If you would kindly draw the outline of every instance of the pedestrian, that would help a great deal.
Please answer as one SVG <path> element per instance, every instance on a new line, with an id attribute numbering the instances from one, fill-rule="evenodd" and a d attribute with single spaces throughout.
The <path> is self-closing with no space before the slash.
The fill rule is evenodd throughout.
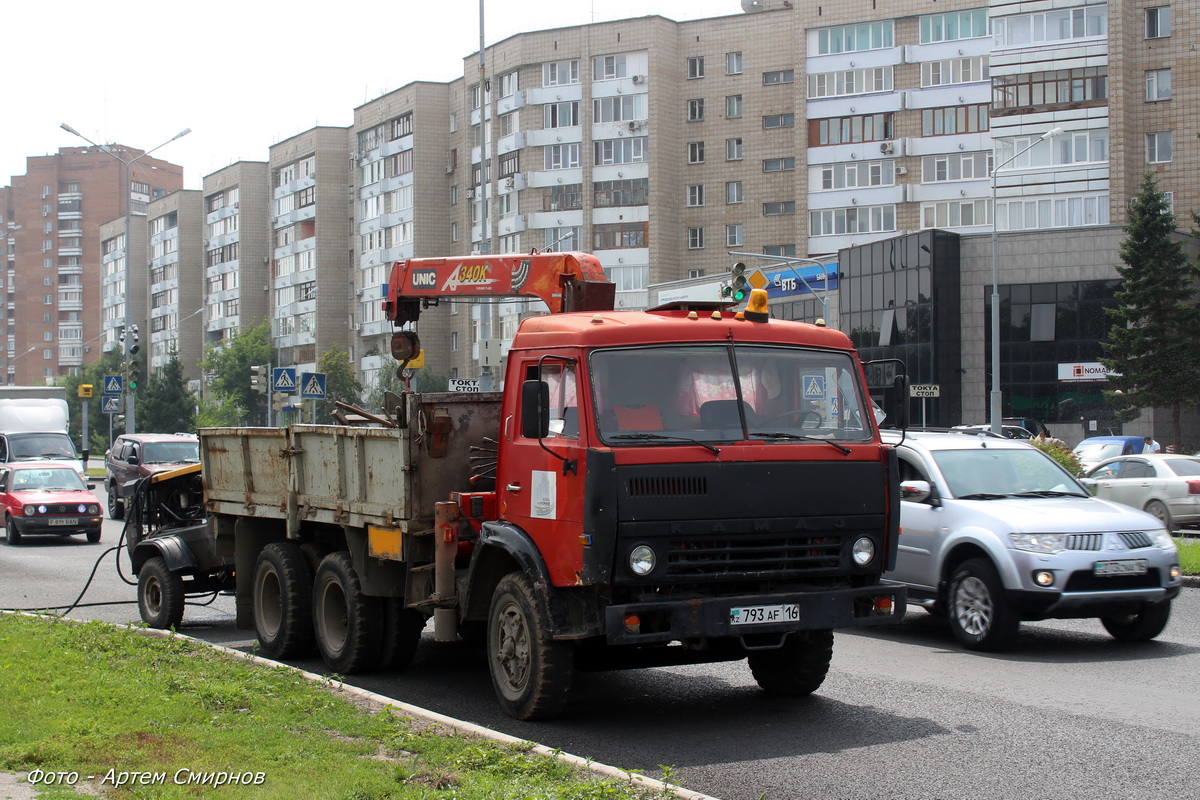
<path id="1" fill-rule="evenodd" d="M 1144 436 L 1144 444 L 1143 451 L 1145 452 L 1156 453 L 1161 452 L 1161 445 L 1150 436 Z"/>

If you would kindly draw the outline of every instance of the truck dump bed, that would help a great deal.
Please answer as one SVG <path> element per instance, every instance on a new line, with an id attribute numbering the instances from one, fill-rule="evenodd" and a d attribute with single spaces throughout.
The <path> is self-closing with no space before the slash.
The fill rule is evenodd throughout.
<path id="1" fill-rule="evenodd" d="M 299 424 L 284 428 L 208 428 L 199 430 L 202 469 L 208 513 L 286 520 L 289 536 L 294 536 L 305 521 L 363 528 L 368 525 L 414 531 L 432 528 L 435 502 L 448 499 L 451 492 L 479 490 L 470 483 L 470 456 L 493 449 L 499 426 L 499 393 L 440 393 L 419 395 L 406 393 L 400 415 L 403 427 L 394 428 Z"/>

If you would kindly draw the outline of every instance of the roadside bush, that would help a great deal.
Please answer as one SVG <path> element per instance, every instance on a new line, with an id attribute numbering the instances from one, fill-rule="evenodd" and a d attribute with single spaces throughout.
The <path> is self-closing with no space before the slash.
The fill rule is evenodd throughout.
<path id="1" fill-rule="evenodd" d="M 1029 440 L 1031 444 L 1043 451 L 1074 475 L 1079 476 L 1082 472 L 1082 466 L 1076 454 L 1064 443 L 1058 440 L 1041 437 L 1035 437 Z"/>

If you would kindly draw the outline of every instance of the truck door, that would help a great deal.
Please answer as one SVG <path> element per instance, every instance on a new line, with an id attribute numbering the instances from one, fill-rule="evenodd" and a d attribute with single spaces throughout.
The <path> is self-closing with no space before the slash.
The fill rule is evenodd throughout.
<path id="1" fill-rule="evenodd" d="M 538 544 L 556 582 L 570 581 L 579 567 L 579 538 L 583 516 L 585 451 L 580 429 L 591 413 L 579 403 L 585 397 L 578 389 L 576 364 L 556 360 L 546 360 L 541 363 L 540 377 L 549 387 L 549 435 L 541 440 L 522 436 L 521 406 L 515 403 L 513 419 L 505 421 L 504 432 L 507 457 L 502 459 L 500 478 L 497 487 L 503 517 L 526 531 Z M 525 381 L 539 378 L 538 362 L 530 362 L 523 367 Z"/>

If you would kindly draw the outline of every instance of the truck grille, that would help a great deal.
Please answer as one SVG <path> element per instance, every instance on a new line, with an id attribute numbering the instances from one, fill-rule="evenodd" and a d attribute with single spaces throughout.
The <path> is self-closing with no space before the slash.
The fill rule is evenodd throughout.
<path id="1" fill-rule="evenodd" d="M 629 497 L 699 497 L 706 496 L 708 492 L 707 481 L 703 476 L 671 476 L 634 476 L 629 479 L 627 489 Z"/>
<path id="2" fill-rule="evenodd" d="M 750 538 L 695 540 L 672 540 L 668 542 L 667 572 L 672 578 L 727 577 L 734 575 L 752 576 L 760 578 L 783 578 L 825 570 L 837 570 L 841 561 L 842 537 L 823 534 L 810 536 L 757 536 Z"/>

